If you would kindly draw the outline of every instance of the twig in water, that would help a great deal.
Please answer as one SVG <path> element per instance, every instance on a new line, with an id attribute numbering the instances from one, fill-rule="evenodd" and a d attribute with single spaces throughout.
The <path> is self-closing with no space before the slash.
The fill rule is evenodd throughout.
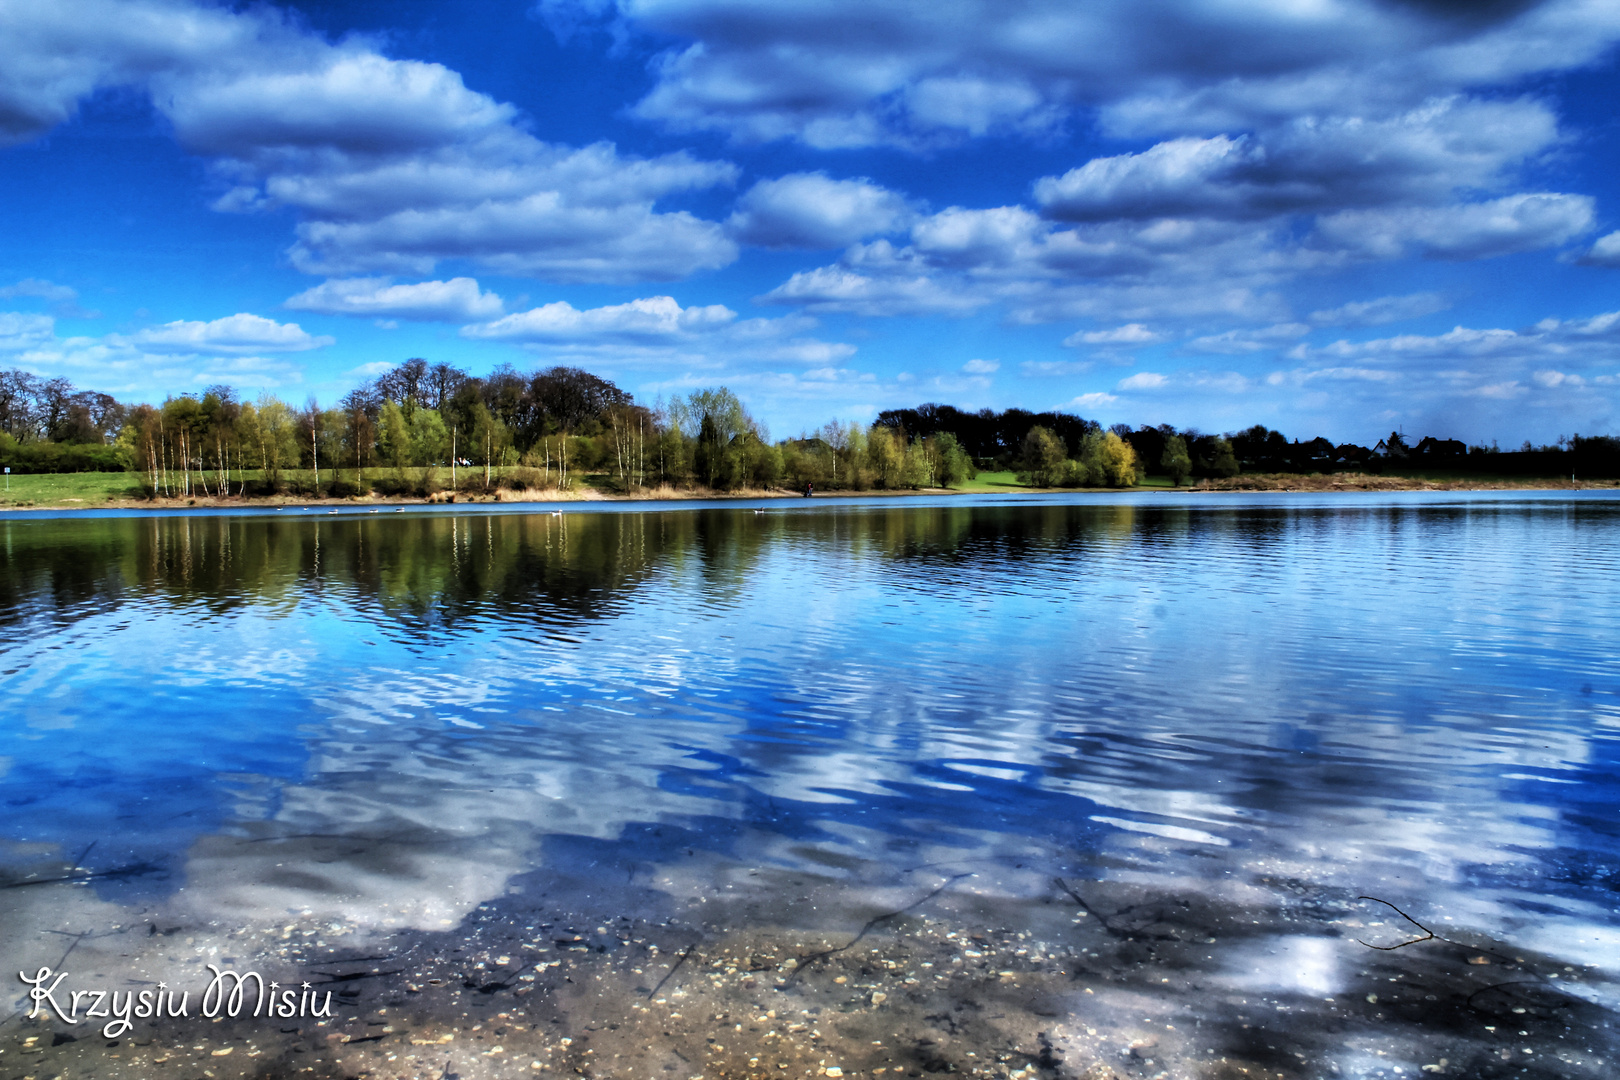
<path id="1" fill-rule="evenodd" d="M 70 936 L 74 939 L 59 959 L 55 970 L 60 970 L 62 966 L 66 961 L 68 957 L 86 937 L 92 936 L 92 931 L 85 931 L 77 934 L 72 934 L 65 932 L 59 932 L 66 936 Z"/>
<path id="2" fill-rule="evenodd" d="M 648 994 L 649 999 L 654 997 L 684 963 L 695 949 L 695 943 L 688 946 L 678 957 L 676 961 L 665 975 Z"/>
<path id="3" fill-rule="evenodd" d="M 58 877 L 27 880 L 0 885 L 0 888 L 11 889 L 58 883 L 79 883 L 144 875 L 162 871 L 165 867 L 156 863 L 143 861 L 105 871 L 71 874 Z"/>
<path id="4" fill-rule="evenodd" d="M 1123 931 L 1118 930 L 1110 925 L 1108 916 L 1103 915 L 1091 906 L 1078 892 L 1060 877 L 1055 877 L 1053 880 L 1063 892 L 1070 896 L 1086 913 L 1095 916 L 1104 929 L 1112 935 L 1130 937 Z"/>
<path id="5" fill-rule="evenodd" d="M 1177 941 L 1182 939 L 1174 934 L 1148 934 L 1116 927 L 1112 923 L 1143 905 L 1133 905 L 1117 910 L 1111 915 L 1104 915 L 1093 907 L 1071 886 L 1060 877 L 1052 879 L 1063 892 L 1070 896 L 1088 914 L 1096 916 L 1100 925 L 1109 935 L 1129 941 L 1139 941 L 1144 939 Z"/>
<path id="6" fill-rule="evenodd" d="M 843 946 L 826 950 L 797 959 L 795 969 L 784 982 L 792 982 L 809 965 L 851 948 L 861 940 L 875 927 L 881 923 L 911 911 L 937 896 L 957 880 L 974 875 L 968 872 L 963 872 L 949 877 L 937 887 L 916 901 L 902 908 L 876 916 L 869 920 L 853 938 Z"/>
<path id="7" fill-rule="evenodd" d="M 1424 937 L 1415 938 L 1392 946 L 1376 946 L 1357 938 L 1358 943 L 1370 948 L 1381 951 L 1392 951 L 1424 941 L 1438 939 L 1434 932 L 1408 915 L 1394 904 L 1376 897 L 1363 895 L 1358 896 L 1357 900 L 1370 900 L 1388 906 L 1404 919 L 1424 932 Z"/>

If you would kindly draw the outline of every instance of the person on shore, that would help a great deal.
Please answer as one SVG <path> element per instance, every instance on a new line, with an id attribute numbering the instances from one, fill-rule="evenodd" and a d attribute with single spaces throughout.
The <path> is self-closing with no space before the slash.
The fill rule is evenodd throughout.
<path id="1" fill-rule="evenodd" d="M 813 496 L 813 482 L 807 481 L 805 490 L 804 497 L 808 498 Z"/>

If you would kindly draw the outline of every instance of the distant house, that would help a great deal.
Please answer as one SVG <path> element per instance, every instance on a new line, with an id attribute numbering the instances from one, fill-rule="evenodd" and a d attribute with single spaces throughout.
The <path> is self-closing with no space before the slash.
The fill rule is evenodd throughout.
<path id="1" fill-rule="evenodd" d="M 1341 444 L 1335 448 L 1335 461 L 1340 464 L 1351 465 L 1357 465 L 1365 463 L 1374 453 L 1360 444 Z"/>
<path id="2" fill-rule="evenodd" d="M 1430 458 L 1442 458 L 1461 457 L 1466 455 L 1467 449 L 1466 444 L 1460 440 L 1450 439 L 1443 440 L 1430 437 L 1425 437 L 1417 446 L 1414 452 L 1416 456 Z"/>
<path id="3" fill-rule="evenodd" d="M 1404 459 L 1408 457 L 1410 450 L 1399 432 L 1393 432 L 1385 439 L 1381 439 L 1372 450 L 1372 457 L 1386 459 Z"/>
<path id="4" fill-rule="evenodd" d="M 1336 455 L 1336 447 L 1328 440 L 1319 436 L 1302 446 L 1299 451 L 1308 462 L 1319 468 L 1334 462 Z"/>

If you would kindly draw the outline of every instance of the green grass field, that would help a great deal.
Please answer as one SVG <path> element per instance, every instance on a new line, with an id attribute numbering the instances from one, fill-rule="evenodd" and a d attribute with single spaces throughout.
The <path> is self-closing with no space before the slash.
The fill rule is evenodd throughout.
<path id="1" fill-rule="evenodd" d="M 952 489 L 967 492 L 1004 492 L 1012 490 L 1027 490 L 1024 485 L 1019 483 L 1014 472 L 1010 471 L 988 472 L 980 471 L 976 478 L 964 482 Z"/>
<path id="2" fill-rule="evenodd" d="M 0 509 L 33 507 L 92 508 L 116 501 L 140 498 L 140 476 L 130 473 L 11 474 L 8 488 L 0 485 Z M 1516 476 L 1497 476 L 1424 470 L 1414 470 L 1388 474 L 1436 482 L 1470 481 L 1532 487 L 1559 482 Z M 952 489 L 967 493 L 1014 493 L 1032 490 L 1019 483 L 1013 471 L 980 472 L 977 477 Z M 618 488 L 607 474 L 583 474 L 570 480 L 611 493 Z M 313 478 L 308 470 L 288 470 L 282 476 L 291 486 L 307 488 Z M 1174 486 L 1167 477 L 1144 477 L 1135 490 L 1171 490 Z M 395 469 L 372 468 L 365 471 L 369 480 L 396 477 Z M 434 469 L 438 483 L 448 488 L 451 478 L 449 469 Z M 243 479 L 258 480 L 258 470 L 232 474 L 233 485 Z M 473 472 L 481 481 L 482 469 L 459 470 L 458 480 Z M 415 479 L 429 470 L 412 467 L 405 472 Z M 331 472 L 322 470 L 323 492 L 332 479 Z M 342 479 L 353 480 L 353 470 L 342 470 Z M 214 474 L 207 476 L 212 487 Z"/>
<path id="3" fill-rule="evenodd" d="M 996 472 L 980 472 L 975 479 L 959 485 L 953 489 L 965 492 L 983 492 L 987 493 L 1021 491 L 1031 490 L 1018 482 L 1015 472 L 1009 471 L 998 471 Z M 1168 477 L 1151 476 L 1143 478 L 1137 486 L 1138 489 L 1173 489 L 1174 485 Z"/>
<path id="4" fill-rule="evenodd" d="M 111 500 L 136 496 L 139 477 L 134 473 L 80 473 L 12 475 L 5 481 L 0 481 L 0 507 L 45 506 L 99 506 Z"/>

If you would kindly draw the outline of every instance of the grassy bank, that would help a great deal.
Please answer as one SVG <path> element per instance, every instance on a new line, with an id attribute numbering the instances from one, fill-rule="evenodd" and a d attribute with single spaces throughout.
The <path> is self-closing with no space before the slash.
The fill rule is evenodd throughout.
<path id="1" fill-rule="evenodd" d="M 423 468 L 369 469 L 358 479 L 353 470 L 342 470 L 335 485 L 332 472 L 322 470 L 318 496 L 314 476 L 309 470 L 283 472 L 284 493 L 265 496 L 213 495 L 217 479 L 209 473 L 207 494 L 193 477 L 193 495 L 150 500 L 142 492 L 140 475 L 128 473 L 13 474 L 0 493 L 0 509 L 280 505 L 318 500 L 331 503 L 415 503 L 461 501 L 527 501 L 629 499 L 662 500 L 726 498 L 792 497 L 801 494 L 795 489 L 744 490 L 724 492 L 656 486 L 625 493 L 609 475 L 593 474 L 572 478 L 568 488 L 510 486 L 518 477 L 504 475 L 518 470 L 493 470 L 494 489 L 485 489 L 482 469 L 457 470 L 455 491 L 448 470 Z M 1338 474 L 1257 474 L 1190 482 L 1180 490 L 1212 492 L 1271 491 L 1333 492 L 1340 491 L 1543 489 L 1566 490 L 1620 487 L 1620 480 L 1570 481 L 1569 477 L 1533 478 L 1424 472 L 1404 475 Z M 933 489 L 926 493 L 1034 493 L 1010 471 L 984 472 L 952 489 Z M 230 473 L 231 491 L 264 483 L 259 470 Z M 1177 490 L 1167 477 L 1146 477 L 1131 491 Z M 874 489 L 862 492 L 822 491 L 823 496 L 915 494 Z M 353 494 L 362 485 L 379 489 L 367 494 Z"/>
<path id="2" fill-rule="evenodd" d="M 0 489 L 0 508 L 36 507 L 104 506 L 111 502 L 131 500 L 139 496 L 139 477 L 129 473 L 80 473 L 10 475 Z"/>
<path id="3" fill-rule="evenodd" d="M 1360 473 L 1302 474 L 1280 474 L 1248 474 L 1216 480 L 1199 481 L 1194 486 L 1196 490 L 1219 491 L 1296 491 L 1319 492 L 1348 491 L 1457 490 L 1563 490 L 1612 489 L 1620 487 L 1620 480 L 1571 481 L 1569 477 L 1537 478 L 1472 474 L 1439 474 L 1377 475 Z"/>

